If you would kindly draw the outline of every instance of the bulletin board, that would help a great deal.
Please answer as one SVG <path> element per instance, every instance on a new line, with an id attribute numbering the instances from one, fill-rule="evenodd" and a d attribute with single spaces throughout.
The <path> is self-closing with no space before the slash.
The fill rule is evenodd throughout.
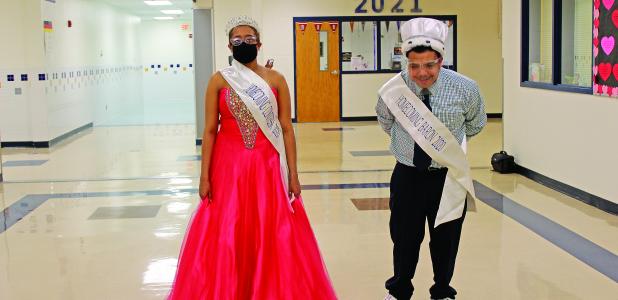
<path id="1" fill-rule="evenodd" d="M 618 39 L 618 1 L 614 0 L 594 0 L 593 37 L 593 54 L 594 58 L 593 75 L 593 91 L 595 95 L 618 97 Z"/>

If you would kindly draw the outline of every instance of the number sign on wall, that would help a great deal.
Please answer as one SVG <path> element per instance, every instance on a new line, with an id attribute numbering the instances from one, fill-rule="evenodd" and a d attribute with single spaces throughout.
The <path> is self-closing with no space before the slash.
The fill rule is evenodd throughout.
<path id="1" fill-rule="evenodd" d="M 386 5 L 392 5 L 390 9 L 390 13 L 405 13 L 407 9 L 405 5 L 411 6 L 409 12 L 417 13 L 422 12 L 422 10 L 419 5 L 419 0 L 407 0 L 409 1 L 401 0 L 361 0 L 360 4 L 355 8 L 355 13 L 368 13 L 369 6 L 374 13 L 380 13 L 384 11 Z M 371 1 L 371 5 L 367 4 Z M 407 1 L 409 3 L 403 3 Z M 385 5 L 385 1 L 387 2 Z"/>

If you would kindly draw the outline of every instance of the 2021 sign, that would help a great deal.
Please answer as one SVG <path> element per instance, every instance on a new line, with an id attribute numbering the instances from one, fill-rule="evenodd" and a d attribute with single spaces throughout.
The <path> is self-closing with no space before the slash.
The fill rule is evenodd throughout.
<path id="1" fill-rule="evenodd" d="M 371 8 L 374 13 L 381 13 L 384 9 L 385 5 L 384 0 L 371 0 Z M 401 7 L 404 1 L 405 0 L 395 0 L 395 4 L 392 7 L 390 11 L 393 13 L 402 13 L 405 11 Z M 369 11 L 365 7 L 367 4 L 368 0 L 362 0 L 355 10 L 355 13 L 366 13 Z M 422 12 L 422 10 L 419 6 L 419 0 L 413 0 L 413 7 L 409 12 Z"/>

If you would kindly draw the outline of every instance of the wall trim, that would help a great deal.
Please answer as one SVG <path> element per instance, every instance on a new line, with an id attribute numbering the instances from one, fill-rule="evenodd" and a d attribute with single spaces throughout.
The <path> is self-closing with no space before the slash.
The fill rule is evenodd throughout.
<path id="1" fill-rule="evenodd" d="M 546 83 L 540 82 L 525 81 L 520 83 L 520 87 L 533 88 L 550 90 L 557 91 L 568 92 L 573 93 L 588 94 L 592 95 L 593 91 L 592 87 L 574 86 L 575 85 L 557 84 Z"/>
<path id="2" fill-rule="evenodd" d="M 76 135 L 76 134 L 85 130 L 93 127 L 93 123 L 91 122 L 68 132 L 55 138 L 50 141 L 49 142 L 49 147 L 51 147 L 68 138 L 71 136 Z"/>
<path id="3" fill-rule="evenodd" d="M 520 166 L 518 166 L 516 173 L 528 178 L 538 183 L 557 191 L 611 214 L 618 215 L 618 204 L 608 200 L 589 193 L 536 172 L 527 168 Z"/>
<path id="4" fill-rule="evenodd" d="M 341 116 L 340 121 L 344 122 L 349 121 L 377 121 L 377 116 L 359 116 L 355 117 L 342 117 Z"/>
<path id="5" fill-rule="evenodd" d="M 32 141 L 16 141 L 14 142 L 1 142 L 0 144 L 0 148 L 49 148 L 49 141 L 42 141 L 38 142 Z"/>
<path id="6" fill-rule="evenodd" d="M 22 148 L 49 148 L 67 139 L 72 136 L 77 134 L 85 130 L 93 127 L 93 123 L 91 122 L 68 132 L 57 137 L 49 141 L 26 141 L 4 142 L 0 142 L 0 148 L 13 148 L 17 147 Z"/>
<path id="7" fill-rule="evenodd" d="M 344 122 L 349 121 L 377 121 L 377 117 L 375 116 L 355 116 L 353 117 L 342 117 L 341 116 L 340 121 Z M 502 117 L 502 113 L 487 113 L 487 118 L 494 118 L 501 119 Z"/>

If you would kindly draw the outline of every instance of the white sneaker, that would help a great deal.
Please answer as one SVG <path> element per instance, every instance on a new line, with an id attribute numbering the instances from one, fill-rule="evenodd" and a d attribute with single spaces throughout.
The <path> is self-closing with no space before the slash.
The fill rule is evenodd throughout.
<path id="1" fill-rule="evenodd" d="M 386 298 L 385 296 L 384 300 L 397 300 L 396 298 L 388 293 L 387 292 Z"/>

